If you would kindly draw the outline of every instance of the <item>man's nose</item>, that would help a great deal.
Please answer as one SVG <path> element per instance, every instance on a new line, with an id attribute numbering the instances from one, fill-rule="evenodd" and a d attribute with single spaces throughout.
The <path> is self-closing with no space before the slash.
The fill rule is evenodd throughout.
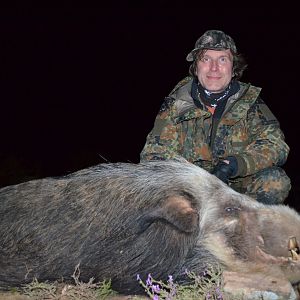
<path id="1" fill-rule="evenodd" d="M 212 60 L 210 65 L 210 69 L 213 70 L 217 70 L 219 66 L 217 61 L 216 60 Z"/>

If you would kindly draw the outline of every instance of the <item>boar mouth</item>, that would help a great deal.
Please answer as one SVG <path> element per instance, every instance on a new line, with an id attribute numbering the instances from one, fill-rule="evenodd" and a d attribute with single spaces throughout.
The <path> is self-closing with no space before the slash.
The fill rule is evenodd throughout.
<path id="1" fill-rule="evenodd" d="M 258 246 L 256 246 L 256 258 L 265 262 L 270 263 L 283 263 L 289 261 L 299 261 L 300 264 L 300 253 L 299 255 L 300 249 L 296 237 L 291 237 L 289 239 L 287 247 L 289 252 L 289 257 L 279 257 L 269 254 L 264 251 Z"/>
<path id="2" fill-rule="evenodd" d="M 293 260 L 300 260 L 299 249 L 299 245 L 297 241 L 296 237 L 291 237 L 289 240 L 288 245 L 288 249 L 290 253 L 292 261 Z"/>

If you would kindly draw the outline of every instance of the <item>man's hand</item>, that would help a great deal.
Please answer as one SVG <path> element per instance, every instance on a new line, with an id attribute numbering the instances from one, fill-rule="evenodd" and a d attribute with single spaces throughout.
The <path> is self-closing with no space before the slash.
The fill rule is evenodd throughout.
<path id="1" fill-rule="evenodd" d="M 231 156 L 219 162 L 214 168 L 212 172 L 213 176 L 214 175 L 227 184 L 229 183 L 229 178 L 234 177 L 234 176 L 237 172 L 237 169 L 238 167 L 236 158 L 233 156 Z"/>

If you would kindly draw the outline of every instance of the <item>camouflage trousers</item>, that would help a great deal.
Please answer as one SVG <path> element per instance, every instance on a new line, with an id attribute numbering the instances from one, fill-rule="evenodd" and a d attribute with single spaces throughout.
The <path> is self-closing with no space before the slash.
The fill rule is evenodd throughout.
<path id="1" fill-rule="evenodd" d="M 282 204 L 287 197 L 291 188 L 291 182 L 289 178 L 283 169 L 278 167 L 270 167 L 272 168 L 267 168 L 257 173 L 250 176 L 242 177 L 238 177 L 233 179 L 229 181 L 229 186 L 238 192 L 245 194 L 255 199 L 260 202 L 267 204 Z"/>

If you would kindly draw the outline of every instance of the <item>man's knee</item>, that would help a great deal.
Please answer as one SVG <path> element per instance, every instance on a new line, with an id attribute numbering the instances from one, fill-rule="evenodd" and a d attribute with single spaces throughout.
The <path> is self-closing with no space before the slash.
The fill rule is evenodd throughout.
<path id="1" fill-rule="evenodd" d="M 276 167 L 272 167 L 263 170 L 253 175 L 249 178 L 245 178 L 244 183 L 244 193 L 255 199 L 260 202 L 267 204 L 279 204 L 283 203 L 288 196 L 289 192 L 291 188 L 291 183 L 290 179 L 282 168 Z"/>
<path id="2" fill-rule="evenodd" d="M 255 174 L 253 184 L 249 186 L 254 190 L 248 192 L 252 193 L 255 192 L 257 201 L 267 204 L 279 204 L 283 203 L 288 196 L 289 192 L 291 188 L 291 183 L 289 178 L 283 169 L 278 167 L 271 167 L 273 168 L 268 168 L 261 171 Z"/>

